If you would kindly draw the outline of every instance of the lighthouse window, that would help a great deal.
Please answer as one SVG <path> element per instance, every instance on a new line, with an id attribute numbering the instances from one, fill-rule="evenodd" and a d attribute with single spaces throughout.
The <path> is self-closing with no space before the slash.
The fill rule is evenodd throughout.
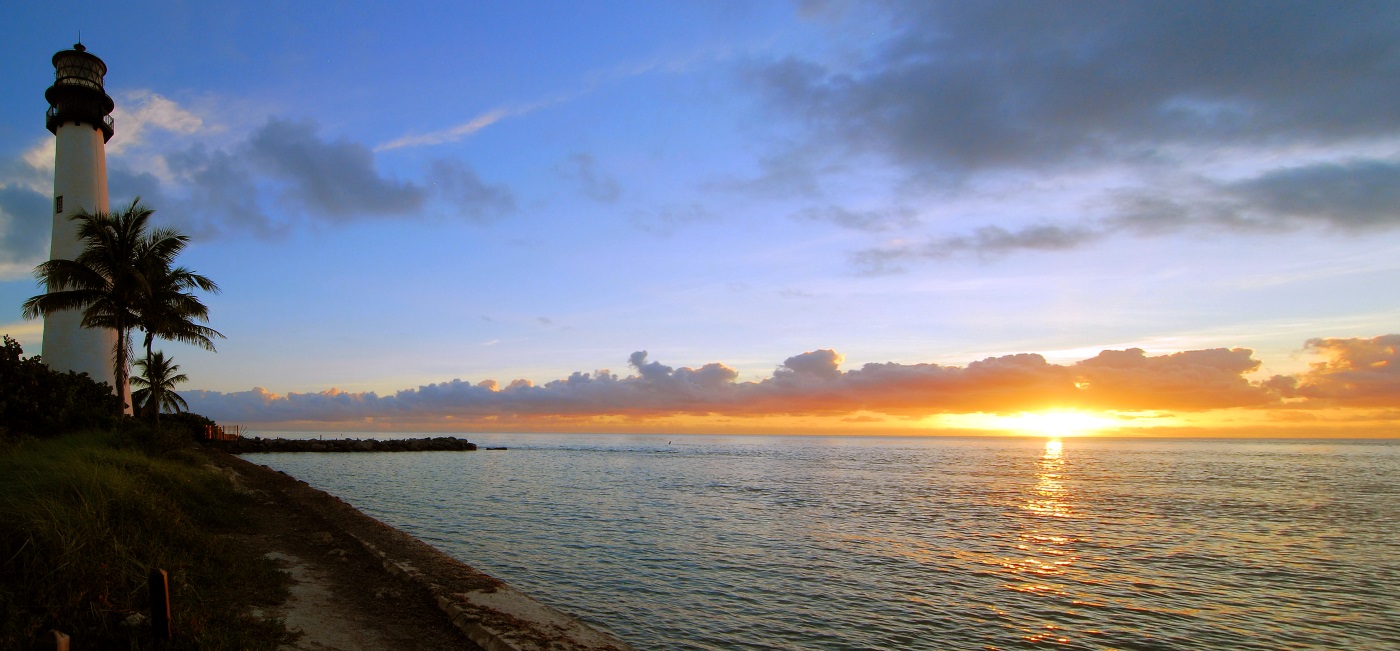
<path id="1" fill-rule="evenodd" d="M 57 196 L 55 203 L 55 213 L 63 213 L 63 196 Z"/>

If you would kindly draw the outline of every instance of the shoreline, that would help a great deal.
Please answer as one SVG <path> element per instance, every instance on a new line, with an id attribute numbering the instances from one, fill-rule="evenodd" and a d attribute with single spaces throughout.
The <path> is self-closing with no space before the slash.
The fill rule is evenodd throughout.
<path id="1" fill-rule="evenodd" d="M 386 573 L 402 587 L 436 604 L 454 628 L 488 651 L 633 651 L 625 642 L 546 605 L 403 532 L 365 514 L 344 501 L 291 476 L 222 451 L 210 449 L 204 456 L 241 491 L 261 491 L 286 502 L 284 510 L 297 511 L 322 520 L 328 531 L 311 534 L 356 547 L 353 554 L 375 565 L 369 570 Z M 350 553 L 344 549 L 332 549 L 329 553 L 345 557 Z M 346 572 L 364 572 L 364 568 L 346 567 Z"/>

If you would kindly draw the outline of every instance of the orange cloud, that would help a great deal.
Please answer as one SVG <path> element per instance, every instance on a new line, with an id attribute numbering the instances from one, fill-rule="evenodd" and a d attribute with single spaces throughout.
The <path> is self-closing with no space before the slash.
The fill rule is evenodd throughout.
<path id="1" fill-rule="evenodd" d="M 1277 382 L 1285 392 L 1291 387 L 1293 395 L 1329 405 L 1357 407 L 1400 407 L 1400 335 L 1390 334 L 1367 339 L 1359 338 L 1320 338 L 1307 340 L 1307 349 L 1325 356 L 1324 361 L 1311 364 L 1310 370 L 1296 378 L 1296 383 Z"/>
<path id="2" fill-rule="evenodd" d="M 1190 411 L 1268 405 L 1278 400 L 1275 393 L 1266 387 L 1249 382 L 1243 376 L 1258 369 L 1261 363 L 1252 358 L 1252 351 L 1240 348 L 1183 351 L 1149 358 L 1141 349 L 1105 351 L 1093 358 L 1076 363 L 1073 367 L 1079 371 L 1082 390 L 1081 406 L 1117 410 L 1167 410 Z"/>
<path id="3" fill-rule="evenodd" d="M 277 395 L 260 388 L 240 393 L 188 392 L 191 408 L 218 420 L 249 423 L 374 423 L 376 427 L 425 427 L 450 421 L 456 426 L 499 424 L 552 429 L 588 424 L 602 430 L 629 429 L 634 423 L 695 422 L 739 419 L 750 424 L 763 419 L 825 419 L 848 423 L 908 423 L 939 414 L 991 413 L 1010 414 L 1055 408 L 1080 410 L 1189 412 L 1281 406 L 1286 397 L 1291 408 L 1347 402 L 1370 406 L 1396 404 L 1395 334 L 1370 340 L 1317 339 L 1307 345 L 1330 356 L 1303 376 L 1256 383 L 1245 377 L 1261 366 L 1248 349 L 1211 349 L 1150 356 L 1140 349 L 1110 350 L 1071 365 L 1052 364 L 1036 353 L 987 358 L 962 367 L 933 364 L 873 363 L 843 371 L 844 358 L 834 350 L 820 349 L 789 357 L 766 379 L 740 382 L 737 371 L 721 363 L 675 368 L 648 359 L 646 351 L 634 352 L 627 361 L 634 373 L 624 376 L 605 370 L 575 373 L 540 385 L 527 380 L 434 383 L 385 395 L 338 391 Z"/>

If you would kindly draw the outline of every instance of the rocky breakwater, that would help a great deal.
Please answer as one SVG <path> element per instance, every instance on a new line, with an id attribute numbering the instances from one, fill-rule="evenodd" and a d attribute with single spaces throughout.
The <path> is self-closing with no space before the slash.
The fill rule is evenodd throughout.
<path id="1" fill-rule="evenodd" d="M 206 442 L 212 447 L 232 453 L 283 452 L 406 452 L 429 451 L 473 451 L 478 449 L 477 445 L 465 439 L 449 437 L 377 440 L 373 439 L 293 439 L 245 437 L 232 440 Z"/>

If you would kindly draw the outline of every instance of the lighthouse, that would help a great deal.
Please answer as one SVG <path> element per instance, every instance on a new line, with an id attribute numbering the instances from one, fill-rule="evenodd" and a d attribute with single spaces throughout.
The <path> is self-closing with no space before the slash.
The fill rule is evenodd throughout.
<path id="1" fill-rule="evenodd" d="M 77 225 L 69 218 L 80 212 L 96 213 L 109 211 L 105 151 L 105 144 L 114 135 L 112 112 L 115 104 L 104 88 L 106 64 L 77 43 L 72 49 L 60 51 L 52 57 L 56 82 L 44 92 L 49 105 L 46 122 L 47 129 L 56 136 L 54 191 L 52 214 L 51 259 L 74 260 L 84 249 L 77 235 Z M 66 310 L 45 315 L 42 344 L 42 358 L 53 370 L 85 372 L 94 380 L 115 385 L 112 356 L 117 334 L 108 329 L 81 327 L 82 313 L 77 310 Z M 114 387 L 118 395 L 128 402 L 128 387 Z"/>

